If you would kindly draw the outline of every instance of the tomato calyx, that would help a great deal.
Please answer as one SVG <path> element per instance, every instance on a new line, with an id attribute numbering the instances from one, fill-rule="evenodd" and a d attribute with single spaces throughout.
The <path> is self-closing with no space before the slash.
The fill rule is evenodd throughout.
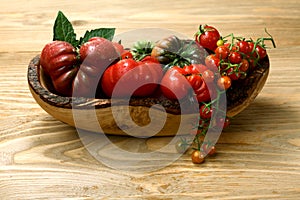
<path id="1" fill-rule="evenodd" d="M 146 56 L 150 56 L 152 51 L 154 47 L 154 43 L 150 41 L 137 41 L 130 50 L 134 59 L 138 61 L 140 61 L 146 57 Z"/>

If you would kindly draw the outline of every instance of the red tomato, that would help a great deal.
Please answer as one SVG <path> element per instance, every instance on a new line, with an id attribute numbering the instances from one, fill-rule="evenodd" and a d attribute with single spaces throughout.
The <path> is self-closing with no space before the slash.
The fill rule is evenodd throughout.
<path id="1" fill-rule="evenodd" d="M 214 55 L 212 54 L 208 56 L 205 59 L 205 65 L 206 65 L 209 70 L 210 68 L 210 70 L 215 72 L 218 71 L 218 68 L 220 64 L 220 59 Z"/>
<path id="2" fill-rule="evenodd" d="M 100 80 L 102 75 L 106 69 L 108 67 L 120 57 L 120 56 L 112 42 L 104 38 L 98 37 L 93 37 L 87 42 L 81 45 L 79 52 L 82 63 L 73 83 L 73 91 L 74 95 L 78 96 L 91 97 L 95 97 L 96 91 L 100 84 Z"/>
<path id="3" fill-rule="evenodd" d="M 242 72 L 247 72 L 247 71 L 249 68 L 249 63 L 247 59 L 242 59 L 241 64 L 240 62 L 239 70 Z"/>
<path id="4" fill-rule="evenodd" d="M 177 99 L 179 100 L 185 97 L 188 93 L 191 87 L 189 83 L 183 74 L 185 73 L 183 69 L 179 67 L 175 66 L 174 66 L 167 71 L 163 77 L 161 83 L 161 90 L 164 96 L 170 99 L 176 100 Z"/>
<path id="5" fill-rule="evenodd" d="M 103 91 L 106 95 L 110 97 L 114 94 L 114 97 L 123 97 L 138 96 L 142 97 L 151 95 L 156 89 L 161 80 L 163 73 L 160 64 L 154 63 L 139 63 L 134 60 L 130 58 L 128 59 L 124 59 L 119 61 L 115 64 L 106 69 L 102 77 L 101 84 Z"/>
<path id="6" fill-rule="evenodd" d="M 215 53 L 216 57 L 220 59 L 220 60 L 223 59 L 223 60 L 227 58 L 230 52 L 231 51 L 227 48 L 229 47 L 227 47 L 223 45 L 224 46 L 219 46 L 215 49 Z"/>
<path id="7" fill-rule="evenodd" d="M 217 43 L 220 38 L 220 35 L 218 31 L 215 27 L 206 25 L 200 25 L 199 31 L 195 34 L 195 39 L 197 43 L 198 43 L 205 48 L 210 49 L 208 50 L 214 51 L 217 47 Z"/>
<path id="8" fill-rule="evenodd" d="M 238 51 L 242 53 L 247 55 L 248 53 L 249 55 L 250 49 L 248 42 L 244 41 L 240 41 L 236 43 L 237 48 L 238 46 Z"/>
<path id="9" fill-rule="evenodd" d="M 240 53 L 236 52 L 231 52 L 228 58 L 229 58 L 230 63 L 234 64 L 238 64 L 242 61 L 242 57 Z"/>
<path id="10" fill-rule="evenodd" d="M 236 68 L 232 67 L 227 70 L 227 74 L 230 78 L 232 80 L 238 80 L 241 76 L 241 74 Z"/>
<path id="11" fill-rule="evenodd" d="M 226 90 L 231 87 L 231 78 L 227 76 L 223 76 L 219 78 L 217 82 L 218 87 L 223 90 Z"/>
<path id="12" fill-rule="evenodd" d="M 211 106 L 206 106 L 208 105 L 203 104 L 200 108 L 199 110 L 201 119 L 210 119 L 212 117 L 213 109 Z"/>
<path id="13" fill-rule="evenodd" d="M 264 59 L 262 58 L 266 57 L 267 53 L 265 49 L 259 45 L 256 46 L 256 51 L 259 56 L 259 59 Z"/>
<path id="14" fill-rule="evenodd" d="M 72 86 L 75 75 L 76 76 L 78 69 L 76 66 L 78 61 L 77 58 L 77 54 L 75 48 L 69 43 L 62 41 L 53 41 L 53 42 L 46 44 L 41 53 L 40 62 L 41 66 L 47 75 L 49 75 L 55 90 L 57 93 L 63 96 L 72 96 Z"/>

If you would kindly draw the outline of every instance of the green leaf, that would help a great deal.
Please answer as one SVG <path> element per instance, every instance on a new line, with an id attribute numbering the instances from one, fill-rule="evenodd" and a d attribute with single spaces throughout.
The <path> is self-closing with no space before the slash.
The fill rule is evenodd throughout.
<path id="1" fill-rule="evenodd" d="M 78 41 L 76 39 L 76 35 L 75 33 L 72 25 L 65 15 L 60 11 L 59 11 L 56 19 L 54 24 L 53 31 L 53 40 L 57 40 L 69 42 L 71 44 L 75 47 L 78 45 Z"/>
<path id="2" fill-rule="evenodd" d="M 111 41 L 113 39 L 115 32 L 115 28 L 98 28 L 100 29 L 95 29 L 90 31 L 86 31 L 84 36 L 80 38 L 80 42 L 78 43 L 83 44 L 89 40 L 90 38 L 95 37 L 101 37 Z"/>

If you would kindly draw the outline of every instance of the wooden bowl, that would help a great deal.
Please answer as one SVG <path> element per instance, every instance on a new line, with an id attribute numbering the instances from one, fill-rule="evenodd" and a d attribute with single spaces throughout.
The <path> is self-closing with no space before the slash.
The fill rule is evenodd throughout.
<path id="1" fill-rule="evenodd" d="M 118 125 L 115 120 L 115 116 L 112 112 L 112 103 L 110 99 L 98 99 L 79 97 L 65 97 L 59 96 L 51 92 L 52 90 L 49 78 L 44 75 L 39 63 L 39 54 L 30 61 L 28 68 L 28 81 L 30 90 L 37 103 L 47 112 L 55 118 L 65 123 L 80 129 L 96 132 L 101 131 L 107 134 L 126 135 L 137 128 L 130 122 L 131 120 L 128 114 L 131 116 L 133 122 L 140 126 L 147 126 L 152 120 L 153 124 L 142 133 L 142 136 L 152 136 L 154 132 L 156 136 L 174 136 L 178 131 L 180 122 L 184 122 L 184 126 L 179 128 L 183 130 L 190 130 L 192 125 L 188 122 L 193 118 L 195 118 L 195 114 L 181 114 L 179 102 L 173 101 L 163 98 L 148 98 L 130 99 L 129 104 L 125 101 L 119 100 L 114 106 L 113 110 L 118 113 Z M 263 61 L 260 62 L 261 66 L 258 67 L 243 80 L 235 82 L 230 89 L 226 92 L 227 98 L 227 116 L 233 117 L 249 106 L 262 89 L 267 79 L 269 72 L 269 60 L 267 56 Z M 74 118 L 74 112 L 80 116 L 81 122 L 77 124 Z M 155 126 L 156 122 L 164 122 L 164 127 Z M 157 104 L 162 105 L 151 109 L 151 118 L 149 114 L 150 107 Z M 96 118 L 91 116 L 95 114 Z"/>

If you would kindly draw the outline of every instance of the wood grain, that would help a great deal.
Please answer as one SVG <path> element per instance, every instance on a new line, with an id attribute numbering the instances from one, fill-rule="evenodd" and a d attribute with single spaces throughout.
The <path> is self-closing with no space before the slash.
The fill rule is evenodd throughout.
<path id="1" fill-rule="evenodd" d="M 44 1 L 35 1 L 25 2 L 12 0 L 1 4 L 0 20 L 0 61 L 0 199 L 182 199 L 299 199 L 300 195 L 300 61 L 300 23 L 300 3 L 295 0 L 286 1 L 280 0 L 263 2 L 256 0 L 246 2 L 234 1 L 182 1 L 126 1 L 112 0 L 78 2 Z M 143 173 L 128 172 L 112 169 L 97 161 L 84 146 L 75 129 L 54 119 L 36 104 L 30 93 L 27 83 L 27 66 L 31 58 L 38 54 L 44 45 L 52 39 L 52 25 L 58 10 L 62 10 L 75 25 L 76 32 L 80 35 L 86 30 L 101 26 L 110 27 L 117 27 L 117 33 L 144 27 L 155 27 L 171 29 L 188 36 L 192 36 L 200 23 L 214 24 L 225 35 L 231 33 L 255 38 L 264 35 L 265 26 L 275 39 L 278 47 L 268 51 L 271 65 L 270 74 L 264 88 L 255 101 L 245 110 L 234 118 L 230 127 L 223 132 L 217 144 L 217 155 L 206 159 L 203 165 L 193 165 L 188 154 L 181 156 L 177 161 L 162 169 Z M 138 146 L 131 146 L 130 151 L 143 151 L 156 149 L 166 144 L 171 138 L 153 138 L 145 139 L 111 136 L 110 140 L 120 147 L 126 148 L 134 143 Z"/>

